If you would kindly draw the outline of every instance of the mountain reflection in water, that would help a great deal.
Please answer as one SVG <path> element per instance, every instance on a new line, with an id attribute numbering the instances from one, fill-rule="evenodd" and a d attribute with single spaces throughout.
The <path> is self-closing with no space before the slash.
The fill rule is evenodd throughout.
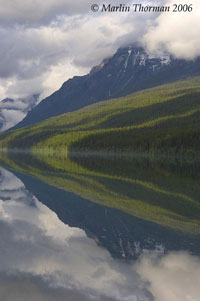
<path id="1" fill-rule="evenodd" d="M 174 230 L 130 215 L 116 209 L 105 207 L 87 200 L 72 193 L 49 185 L 39 180 L 18 172 L 13 173 L 1 167 L 0 190 L 0 233 L 1 237 L 0 250 L 0 296 L 2 300 L 60 300 L 86 300 L 169 301 L 179 301 L 198 300 L 200 293 L 200 261 L 199 257 L 200 251 L 199 235 Z"/>

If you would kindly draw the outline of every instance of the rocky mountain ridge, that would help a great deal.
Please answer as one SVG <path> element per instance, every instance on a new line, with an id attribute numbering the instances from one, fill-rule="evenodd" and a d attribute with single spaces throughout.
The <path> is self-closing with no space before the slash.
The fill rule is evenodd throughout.
<path id="1" fill-rule="evenodd" d="M 123 48 L 119 48 L 117 52 L 110 58 L 104 60 L 97 66 L 92 69 L 89 74 L 82 76 L 76 76 L 65 82 L 59 90 L 43 100 L 33 109 L 26 116 L 14 129 L 21 128 L 41 121 L 46 119 L 66 112 L 70 112 L 100 101 L 127 95 L 133 92 L 159 85 L 164 83 L 171 82 L 200 74 L 200 58 L 197 58 L 196 61 L 187 61 L 173 58 L 171 55 L 166 54 L 161 57 L 156 57 L 148 54 L 143 48 L 131 45 Z"/>

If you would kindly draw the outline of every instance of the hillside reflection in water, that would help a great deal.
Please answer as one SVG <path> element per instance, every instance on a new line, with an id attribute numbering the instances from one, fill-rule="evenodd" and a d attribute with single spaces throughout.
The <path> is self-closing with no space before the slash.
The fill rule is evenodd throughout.
<path id="1" fill-rule="evenodd" d="M 54 187 L 40 180 L 21 173 L 8 170 L 2 167 L 0 171 L 0 233 L 1 237 L 0 248 L 0 297 L 4 300 L 58 300 L 103 300 L 176 301 L 198 300 L 200 293 L 200 247 L 198 231 L 194 233 L 182 231 L 131 215 L 120 210 L 108 207 L 91 201 L 72 192 Z M 123 190 L 123 185 L 119 188 Z"/>

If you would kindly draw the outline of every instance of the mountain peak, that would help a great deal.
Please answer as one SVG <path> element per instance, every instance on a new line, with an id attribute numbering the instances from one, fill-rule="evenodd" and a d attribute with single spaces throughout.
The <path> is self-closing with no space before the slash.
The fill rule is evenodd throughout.
<path id="1" fill-rule="evenodd" d="M 6 98 L 1 101 L 3 103 L 13 103 L 14 101 L 15 100 L 10 98 Z"/>
<path id="2" fill-rule="evenodd" d="M 200 75 L 200 61 L 199 57 L 195 62 L 187 62 L 183 60 L 174 59 L 170 54 L 165 54 L 160 57 L 148 53 L 140 46 L 132 44 L 122 48 L 119 48 L 113 56 L 105 59 L 98 65 L 91 69 L 88 75 L 76 77 L 65 82 L 60 89 L 42 101 L 32 110 L 28 113 L 26 118 L 15 127 L 15 129 L 23 127 L 63 113 L 73 111 L 102 100 L 124 96 L 136 91 L 156 86 L 173 81 L 193 76 L 194 75 Z"/>
<path id="3" fill-rule="evenodd" d="M 99 65 L 93 67 L 90 72 L 89 75 L 92 75 L 97 72 L 101 70 L 109 60 L 111 58 L 107 58 L 103 60 L 102 61 Z"/>

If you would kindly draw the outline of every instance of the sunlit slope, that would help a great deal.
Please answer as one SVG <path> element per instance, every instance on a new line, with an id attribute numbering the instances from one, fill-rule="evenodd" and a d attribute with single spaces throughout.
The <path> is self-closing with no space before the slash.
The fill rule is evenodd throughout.
<path id="1" fill-rule="evenodd" d="M 136 151 L 148 153 L 165 153 L 175 154 L 192 153 L 196 154 L 199 150 L 200 140 L 200 78 L 196 77 L 185 81 L 169 84 L 146 90 L 118 99 L 101 102 L 97 104 L 86 107 L 78 111 L 61 115 L 49 119 L 34 126 L 8 133 L 0 135 L 0 147 L 14 149 L 18 148 L 23 149 L 42 149 L 46 152 L 59 151 L 89 151 L 94 152 L 98 151 L 107 152 L 129 152 Z"/>

